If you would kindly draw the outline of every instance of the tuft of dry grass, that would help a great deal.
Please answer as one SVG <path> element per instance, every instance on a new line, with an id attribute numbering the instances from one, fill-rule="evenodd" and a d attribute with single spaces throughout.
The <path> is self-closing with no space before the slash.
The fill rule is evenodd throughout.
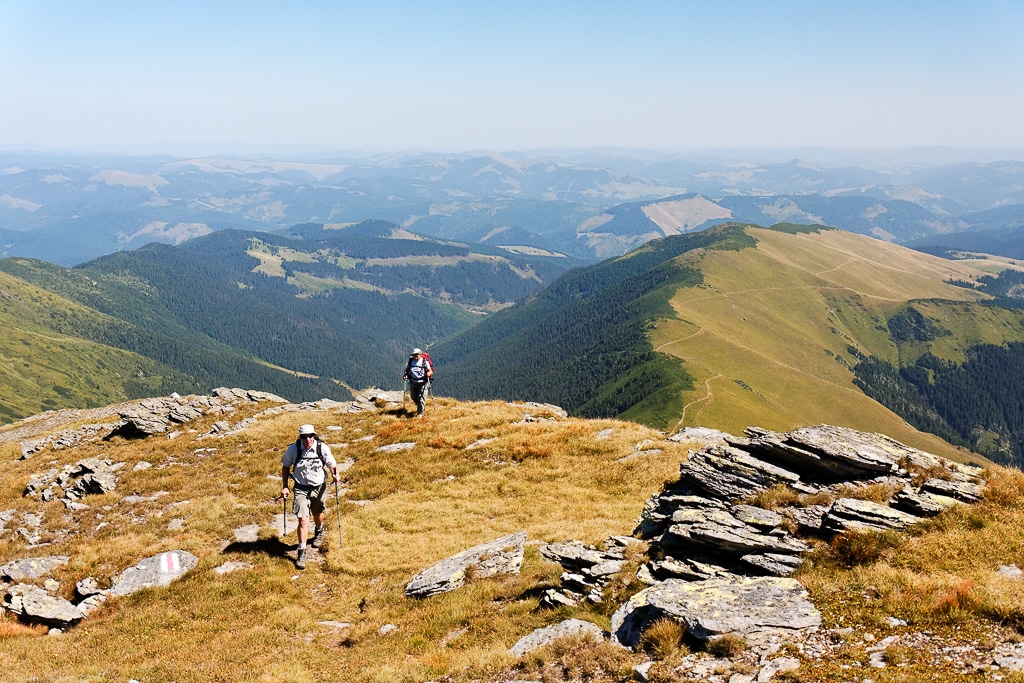
<path id="1" fill-rule="evenodd" d="M 749 646 L 745 639 L 740 635 L 733 633 L 727 633 L 707 640 L 706 650 L 711 654 L 717 657 L 724 658 L 732 658 L 741 654 L 747 650 Z"/>
<path id="2" fill-rule="evenodd" d="M 661 618 L 647 626 L 642 635 L 640 645 L 643 650 L 660 660 L 673 660 L 681 654 L 688 654 L 689 650 L 684 643 L 686 632 L 685 626 L 678 621 L 670 618 Z"/>
<path id="3" fill-rule="evenodd" d="M 826 547 L 831 551 L 831 558 L 846 568 L 872 564 L 877 562 L 900 546 L 904 538 L 903 534 L 895 531 L 851 531 L 835 536 Z"/>
<path id="4" fill-rule="evenodd" d="M 779 508 L 798 505 L 800 502 L 800 494 L 793 489 L 783 484 L 778 484 L 758 492 L 744 501 L 748 504 L 770 510 L 775 510 Z"/>
<path id="5" fill-rule="evenodd" d="M 813 494 L 802 494 L 783 484 L 778 484 L 763 490 L 744 500 L 748 504 L 771 510 L 787 507 L 819 505 L 829 506 L 837 499 L 835 495 L 827 491 L 823 491 Z"/>
<path id="6" fill-rule="evenodd" d="M 562 637 L 549 645 L 537 649 L 525 656 L 517 669 L 523 676 L 537 675 L 545 683 L 568 683 L 578 681 L 608 682 L 627 680 L 630 676 L 635 659 L 629 652 L 606 641 L 597 641 L 587 635 Z"/>

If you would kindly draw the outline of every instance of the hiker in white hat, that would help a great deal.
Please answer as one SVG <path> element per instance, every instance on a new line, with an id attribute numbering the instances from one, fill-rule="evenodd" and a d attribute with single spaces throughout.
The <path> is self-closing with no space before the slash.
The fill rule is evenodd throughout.
<path id="1" fill-rule="evenodd" d="M 306 567 L 306 545 L 309 529 L 309 517 L 312 516 L 315 525 L 311 545 L 318 549 L 322 544 L 324 533 L 325 505 L 327 485 L 326 472 L 330 469 L 334 482 L 338 481 L 338 466 L 328 445 L 319 440 L 314 426 L 310 424 L 300 425 L 297 441 L 289 445 L 281 459 L 282 488 L 281 496 L 286 499 L 289 493 L 288 478 L 294 479 L 294 492 L 292 511 L 298 518 L 298 552 L 295 566 L 300 570 Z"/>

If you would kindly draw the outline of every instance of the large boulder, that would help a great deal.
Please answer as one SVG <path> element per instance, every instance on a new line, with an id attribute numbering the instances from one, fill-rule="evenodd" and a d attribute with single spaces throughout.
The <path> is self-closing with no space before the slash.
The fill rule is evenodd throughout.
<path id="1" fill-rule="evenodd" d="M 613 641 L 628 647 L 637 645 L 646 626 L 660 618 L 670 618 L 682 622 L 689 636 L 704 641 L 726 634 L 739 635 L 750 645 L 802 636 L 819 629 L 822 615 L 808 599 L 808 594 L 798 581 L 788 578 L 727 576 L 696 582 L 671 579 L 643 590 L 633 596 L 614 613 L 610 622 Z"/>
<path id="2" fill-rule="evenodd" d="M 518 573 L 523 560 L 526 532 L 522 531 L 469 549 L 448 558 L 417 574 L 407 585 L 405 591 L 407 596 L 420 598 L 455 590 L 463 585 L 470 574 L 475 579 L 485 578 L 502 573 Z"/>

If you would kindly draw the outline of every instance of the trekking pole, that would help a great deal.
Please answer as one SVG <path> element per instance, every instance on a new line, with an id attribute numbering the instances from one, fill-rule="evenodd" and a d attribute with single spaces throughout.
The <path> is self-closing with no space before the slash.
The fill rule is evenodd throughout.
<path id="1" fill-rule="evenodd" d="M 337 516 L 337 520 L 339 536 L 339 550 L 342 546 L 343 542 L 342 536 L 341 521 L 338 478 L 336 476 L 334 480 L 335 486 L 335 492 Z"/>
<path id="2" fill-rule="evenodd" d="M 282 533 L 282 537 L 285 537 L 287 535 L 286 526 L 286 521 L 287 509 L 286 505 L 287 501 L 287 496 L 282 495 Z"/>

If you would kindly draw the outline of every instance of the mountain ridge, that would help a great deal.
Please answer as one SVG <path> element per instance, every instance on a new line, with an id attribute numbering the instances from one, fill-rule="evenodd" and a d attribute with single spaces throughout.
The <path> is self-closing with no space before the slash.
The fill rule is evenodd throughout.
<path id="1" fill-rule="evenodd" d="M 444 369 L 445 388 L 457 397 L 476 398 L 489 387 L 500 387 L 499 396 L 523 400 L 528 394 L 563 406 L 575 415 L 588 415 L 598 400 L 607 412 L 664 428 L 703 426 L 734 431 L 752 423 L 782 431 L 817 421 L 871 431 L 883 427 L 902 441 L 962 460 L 971 456 L 907 424 L 904 418 L 867 396 L 855 383 L 855 367 L 867 358 L 878 358 L 897 370 L 915 364 L 926 350 L 958 364 L 966 361 L 966 350 L 978 344 L 1004 344 L 1024 339 L 1024 318 L 1015 309 L 964 308 L 991 297 L 950 283 L 955 280 L 979 281 L 994 264 L 980 261 L 948 261 L 852 233 L 821 226 L 724 224 L 705 231 L 655 240 L 627 256 L 575 271 L 530 301 L 499 313 L 430 349 Z M 609 324 L 572 327 L 552 345 L 544 320 L 573 319 L 576 311 L 584 307 L 637 312 Z M 933 340 L 896 339 L 891 320 L 910 305 L 947 331 Z M 611 273 L 641 255 L 660 252 L 665 256 L 631 274 L 634 282 L 652 281 L 664 286 L 654 307 L 639 289 L 635 299 Z M 673 280 L 664 268 L 695 268 L 693 276 Z M 594 283 L 590 290 L 568 291 L 565 280 Z M 542 373 L 543 380 L 507 369 L 521 365 Z M 571 358 L 552 360 L 549 350 L 575 349 Z M 617 372 L 606 373 L 604 356 L 620 358 Z M 594 380 L 584 359 L 595 361 Z M 614 395 L 620 403 L 606 403 Z"/>

